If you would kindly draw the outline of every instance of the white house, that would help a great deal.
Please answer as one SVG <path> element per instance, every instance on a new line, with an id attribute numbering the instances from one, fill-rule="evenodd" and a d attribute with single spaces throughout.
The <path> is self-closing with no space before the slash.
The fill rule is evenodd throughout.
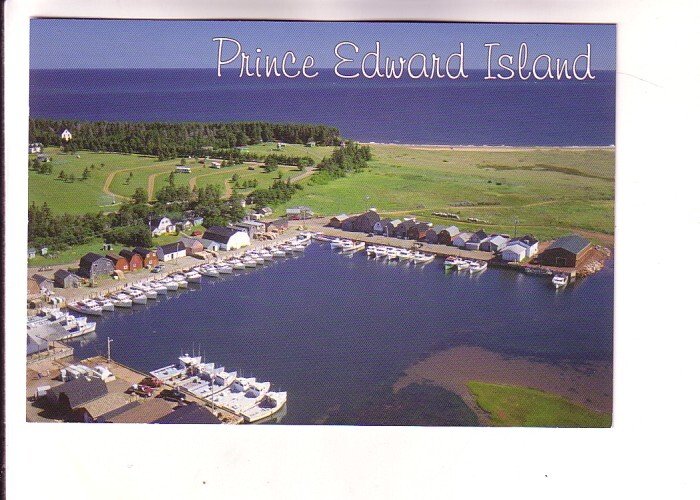
<path id="1" fill-rule="evenodd" d="M 527 249 L 521 243 L 516 241 L 508 244 L 501 252 L 501 259 L 508 262 L 521 262 L 526 258 L 527 254 Z"/>
<path id="2" fill-rule="evenodd" d="M 165 262 L 186 256 L 186 247 L 184 243 L 180 241 L 164 245 L 157 248 L 156 253 L 159 260 Z"/>
<path id="3" fill-rule="evenodd" d="M 206 230 L 202 237 L 202 241 L 206 249 L 211 250 L 227 250 L 238 249 L 250 245 L 251 241 L 248 233 L 240 229 L 234 228 L 230 228 L 219 226 L 212 226 Z"/>
<path id="4" fill-rule="evenodd" d="M 61 139 L 65 141 L 69 141 L 72 140 L 72 135 L 68 129 L 66 129 L 62 132 L 61 137 Z"/>
<path id="5" fill-rule="evenodd" d="M 511 242 L 517 242 L 525 248 L 527 253 L 526 256 L 529 258 L 537 254 L 539 247 L 539 243 L 537 239 L 532 235 L 528 234 L 515 239 L 511 240 Z"/>
<path id="6" fill-rule="evenodd" d="M 159 236 L 163 234 L 176 232 L 176 227 L 169 217 L 162 217 L 161 218 L 149 221 L 149 226 L 151 230 L 153 236 Z"/>

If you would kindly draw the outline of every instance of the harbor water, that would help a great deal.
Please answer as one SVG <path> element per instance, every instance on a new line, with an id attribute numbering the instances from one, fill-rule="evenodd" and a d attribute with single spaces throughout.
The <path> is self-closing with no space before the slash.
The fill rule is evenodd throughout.
<path id="1" fill-rule="evenodd" d="M 106 352 L 107 337 L 112 338 L 112 355 L 116 360 L 145 372 L 175 362 L 181 353 L 196 351 L 206 356 L 207 360 L 272 383 L 275 390 L 289 391 L 289 399 L 283 424 L 314 424 L 336 406 L 367 401 L 377 389 L 391 385 L 407 367 L 434 352 L 460 345 L 473 345 L 512 356 L 579 363 L 613 361 L 613 264 L 611 260 L 601 272 L 556 291 L 548 278 L 493 268 L 478 275 L 444 271 L 442 258 L 422 266 L 371 259 L 362 251 L 350 256 L 337 253 L 326 244 L 313 243 L 300 255 L 268 263 L 263 267 L 216 278 L 203 278 L 202 284 L 149 301 L 147 305 L 109 313 L 98 319 L 96 333 L 70 342 L 78 359 Z"/>

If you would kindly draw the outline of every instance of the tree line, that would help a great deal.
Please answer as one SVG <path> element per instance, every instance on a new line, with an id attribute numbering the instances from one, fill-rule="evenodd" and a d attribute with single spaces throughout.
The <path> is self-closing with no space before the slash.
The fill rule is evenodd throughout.
<path id="1" fill-rule="evenodd" d="M 262 142 L 275 141 L 297 144 L 304 144 L 312 140 L 321 145 L 338 145 L 341 141 L 338 128 L 322 125 L 300 124 L 283 124 L 260 122 L 204 123 L 196 122 L 173 123 L 119 122 L 91 122 L 68 120 L 37 119 L 31 118 L 29 124 L 29 142 L 41 142 L 46 146 L 60 146 L 69 147 L 73 150 L 81 149 L 93 151 L 104 151 L 145 154 L 166 158 L 201 155 L 206 151 L 226 150 Z M 60 134 L 65 128 L 72 132 L 72 140 L 67 144 L 61 141 Z"/>

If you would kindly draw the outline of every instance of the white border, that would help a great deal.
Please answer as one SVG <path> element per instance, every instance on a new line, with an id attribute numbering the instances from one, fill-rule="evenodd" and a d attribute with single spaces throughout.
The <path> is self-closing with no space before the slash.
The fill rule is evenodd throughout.
<path id="1" fill-rule="evenodd" d="M 688 498 L 698 493 L 696 457 L 683 451 L 696 423 L 697 391 L 688 382 L 697 380 L 697 321 L 689 316 L 697 304 L 694 263 L 684 251 L 698 247 L 699 226 L 697 157 L 688 151 L 697 141 L 697 55 L 687 50 L 698 46 L 697 17 L 690 1 L 661 2 L 611 1 L 465 2 L 457 7 L 452 1 L 410 2 L 353 1 L 344 3 L 315 1 L 257 2 L 114 1 L 110 2 L 9 0 L 5 6 L 5 70 L 6 260 L 5 276 L 6 328 L 7 493 L 9 498 L 196 498 L 217 496 L 271 498 L 421 498 L 513 495 L 542 498 L 643 497 Z M 31 425 L 24 422 L 24 246 L 26 239 L 26 146 L 28 114 L 28 18 L 40 15 L 44 17 L 342 19 L 445 20 L 508 22 L 618 22 L 616 305 L 615 427 L 611 430 L 372 428 L 266 426 L 234 428 L 224 437 L 212 427 L 110 426 Z M 658 251 L 644 252 L 639 246 L 652 240 Z"/>

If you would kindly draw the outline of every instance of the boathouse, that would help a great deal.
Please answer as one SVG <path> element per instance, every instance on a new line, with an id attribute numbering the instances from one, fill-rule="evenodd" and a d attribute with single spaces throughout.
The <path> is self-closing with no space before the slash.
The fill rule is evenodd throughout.
<path id="1" fill-rule="evenodd" d="M 143 267 L 151 268 L 156 266 L 159 261 L 158 257 L 157 252 L 143 247 L 135 247 L 133 251 L 137 254 L 141 256 L 142 262 Z"/>
<path id="2" fill-rule="evenodd" d="M 409 219 L 410 220 L 405 220 L 398 224 L 395 231 L 395 237 L 400 238 L 407 238 L 408 232 L 410 228 L 417 224 L 415 220 Z"/>
<path id="3" fill-rule="evenodd" d="M 474 233 L 464 244 L 464 248 L 468 250 L 479 250 L 482 243 L 483 243 L 487 240 L 489 236 L 481 229 Z"/>
<path id="4" fill-rule="evenodd" d="M 474 233 L 470 232 L 460 232 L 453 240 L 453 246 L 461 248 L 464 248 L 465 244 L 470 240 Z"/>
<path id="5" fill-rule="evenodd" d="M 438 243 L 444 245 L 452 245 L 454 239 L 460 232 L 459 228 L 455 226 L 449 226 L 438 233 Z"/>
<path id="6" fill-rule="evenodd" d="M 30 278 L 35 281 L 40 291 L 45 292 L 52 291 L 54 288 L 54 284 L 52 280 L 46 277 L 39 274 L 35 274 Z"/>
<path id="7" fill-rule="evenodd" d="M 314 214 L 310 207 L 306 206 L 296 206 L 298 207 L 293 207 L 286 209 L 286 215 L 289 219 L 294 220 L 302 220 L 307 219 L 314 216 Z"/>
<path id="8" fill-rule="evenodd" d="M 441 231 L 447 227 L 443 225 L 434 225 L 426 232 L 425 240 L 427 243 L 436 244 L 438 243 L 438 236 Z"/>
<path id="9" fill-rule="evenodd" d="M 108 394 L 108 389 L 106 384 L 102 379 L 95 377 L 91 378 L 79 377 L 79 378 L 66 382 L 49 390 L 46 395 L 48 402 L 57 410 L 65 413 L 69 413 L 92 401 L 103 397 Z"/>
<path id="10" fill-rule="evenodd" d="M 100 275 L 110 275 L 114 270 L 114 265 L 112 261 L 106 257 L 93 252 L 89 252 L 80 259 L 79 274 L 90 279 L 93 279 Z"/>
<path id="11" fill-rule="evenodd" d="M 523 236 L 516 238 L 510 241 L 517 241 L 521 243 L 526 248 L 527 252 L 527 257 L 531 257 L 538 253 L 539 246 L 539 242 L 532 234 L 528 234 Z"/>
<path id="12" fill-rule="evenodd" d="M 129 261 L 123 256 L 112 253 L 109 253 L 105 256 L 113 263 L 114 269 L 118 271 L 127 272 L 130 270 Z"/>
<path id="13" fill-rule="evenodd" d="M 64 269 L 58 269 L 54 274 L 54 286 L 61 288 L 76 288 L 80 286 L 80 277 L 69 271 Z"/>
<path id="14" fill-rule="evenodd" d="M 345 214 L 341 214 L 331 218 L 329 222 L 329 226 L 336 228 L 341 228 L 343 222 L 349 218 L 349 216 Z"/>
<path id="15" fill-rule="evenodd" d="M 369 233 L 374 231 L 375 224 L 379 222 L 381 218 L 375 209 L 371 209 L 366 212 L 357 216 L 354 222 L 353 226 L 355 231 Z"/>
<path id="16" fill-rule="evenodd" d="M 250 237 L 247 232 L 240 229 L 217 226 L 212 226 L 205 231 L 202 238 L 202 242 L 205 248 L 209 250 L 214 250 L 219 249 L 228 251 L 250 245 Z"/>
<path id="17" fill-rule="evenodd" d="M 430 223 L 420 222 L 408 228 L 406 235 L 409 239 L 420 241 L 424 240 L 428 231 L 429 231 L 431 227 Z"/>
<path id="18" fill-rule="evenodd" d="M 135 271 L 143 268 L 143 258 L 137 253 L 126 248 L 124 248 L 118 253 L 128 262 L 129 271 Z"/>
<path id="19" fill-rule="evenodd" d="M 159 260 L 165 262 L 186 256 L 186 248 L 182 242 L 178 241 L 170 244 L 163 245 L 157 248 L 156 253 Z"/>
<path id="20" fill-rule="evenodd" d="M 516 242 L 511 242 L 506 245 L 501 252 L 501 260 L 509 262 L 521 262 L 526 258 L 527 254 L 527 250 L 524 245 L 519 242 L 515 241 Z"/>
<path id="21" fill-rule="evenodd" d="M 480 250 L 488 252 L 498 252 L 504 249 L 509 242 L 508 238 L 504 235 L 496 234 L 497 235 L 492 235 L 485 241 L 480 245 Z"/>
<path id="22" fill-rule="evenodd" d="M 186 255 L 190 256 L 197 253 L 204 251 L 204 244 L 200 239 L 191 237 L 184 236 L 179 240 L 185 245 L 186 251 Z"/>
<path id="23" fill-rule="evenodd" d="M 551 245 L 540 254 L 539 261 L 542 265 L 561 267 L 576 267 L 593 247 L 589 241 L 581 236 L 572 234 L 555 240 Z"/>

